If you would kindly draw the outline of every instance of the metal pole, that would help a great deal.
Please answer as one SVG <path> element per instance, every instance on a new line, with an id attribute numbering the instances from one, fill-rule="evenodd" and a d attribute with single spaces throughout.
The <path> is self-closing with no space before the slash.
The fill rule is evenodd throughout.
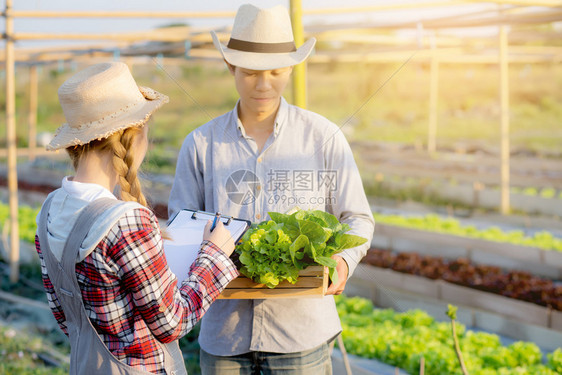
<path id="1" fill-rule="evenodd" d="M 294 106 L 295 105 L 305 109 L 307 104 L 306 91 L 306 61 L 293 67 L 292 84 Z M 304 34 L 302 22 L 302 5 L 301 0 L 290 0 L 290 12 L 295 44 L 299 48 L 304 42 Z"/>
<path id="2" fill-rule="evenodd" d="M 500 104 L 501 142 L 500 160 L 501 190 L 501 213 L 506 216 L 510 211 L 510 151 L 509 128 L 509 92 L 507 51 L 508 49 L 508 26 L 502 25 L 499 31 L 499 57 L 500 79 Z"/>
<path id="3" fill-rule="evenodd" d="M 436 152 L 436 141 L 437 119 L 438 95 L 438 86 L 439 64 L 436 52 L 436 42 L 435 34 L 433 34 L 430 39 L 431 45 L 430 77 L 430 86 L 429 109 L 429 122 L 427 148 L 430 154 Z"/>
<path id="4" fill-rule="evenodd" d="M 18 214 L 17 157 L 15 110 L 15 69 L 14 42 L 12 38 L 13 30 L 13 19 L 11 15 L 12 7 L 12 0 L 6 0 L 5 14 L 6 38 L 5 44 L 6 58 L 5 62 L 6 76 L 6 138 L 8 154 L 8 180 L 9 200 L 10 222 L 10 280 L 13 284 L 19 280 L 19 237 Z"/>
<path id="5" fill-rule="evenodd" d="M 338 345 L 342 354 L 342 356 L 346 373 L 346 375 L 352 375 L 352 372 L 349 360 L 346 349 L 345 348 L 343 340 L 341 333 L 337 336 L 337 339 Z"/>
<path id="6" fill-rule="evenodd" d="M 38 87 L 37 66 L 35 65 L 31 65 L 29 71 L 29 108 L 28 112 L 29 140 L 28 139 L 29 147 L 29 160 L 31 161 L 35 160 L 36 155 L 35 155 L 37 144 L 37 132 L 36 128 L 37 120 Z"/>

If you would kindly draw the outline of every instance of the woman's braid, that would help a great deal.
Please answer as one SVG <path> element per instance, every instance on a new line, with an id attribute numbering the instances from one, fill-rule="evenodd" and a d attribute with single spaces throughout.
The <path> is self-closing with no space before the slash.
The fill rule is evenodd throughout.
<path id="1" fill-rule="evenodd" d="M 119 177 L 119 184 L 121 191 L 121 199 L 128 201 L 135 201 L 147 207 L 146 199 L 143 195 L 140 182 L 137 176 L 137 170 L 134 166 L 135 154 L 133 147 L 134 141 L 142 130 L 138 128 L 129 128 L 122 133 L 120 138 L 115 140 L 113 144 L 113 165 Z"/>
<path id="2" fill-rule="evenodd" d="M 120 188 L 121 199 L 127 201 L 134 201 L 148 207 L 146 199 L 142 191 L 140 182 L 137 176 L 137 168 L 135 168 L 135 151 L 133 147 L 135 140 L 143 132 L 142 128 L 136 127 L 131 127 L 113 134 L 106 138 L 99 140 L 94 140 L 84 145 L 68 147 L 67 151 L 73 163 L 74 168 L 77 169 L 79 162 L 87 152 L 94 151 L 109 152 L 112 156 L 112 161 L 113 167 L 117 174 L 119 179 L 118 184 Z"/>

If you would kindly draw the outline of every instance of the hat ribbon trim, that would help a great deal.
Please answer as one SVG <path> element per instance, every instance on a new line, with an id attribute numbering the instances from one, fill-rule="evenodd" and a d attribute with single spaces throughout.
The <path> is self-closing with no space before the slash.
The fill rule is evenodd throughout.
<path id="1" fill-rule="evenodd" d="M 231 38 L 230 39 L 227 47 L 231 49 L 247 52 L 268 53 L 287 53 L 296 51 L 294 41 L 289 42 L 273 43 L 264 43 L 245 41 L 237 39 Z"/>

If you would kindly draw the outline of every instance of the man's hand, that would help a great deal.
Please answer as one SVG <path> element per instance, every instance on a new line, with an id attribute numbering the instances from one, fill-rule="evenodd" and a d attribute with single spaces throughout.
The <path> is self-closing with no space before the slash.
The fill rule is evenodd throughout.
<path id="1" fill-rule="evenodd" d="M 348 266 L 346 262 L 342 257 L 334 254 L 331 258 L 336 260 L 337 262 L 336 270 L 338 274 L 338 284 L 330 284 L 327 290 L 326 295 L 340 295 L 344 289 L 346 284 L 349 271 Z"/>

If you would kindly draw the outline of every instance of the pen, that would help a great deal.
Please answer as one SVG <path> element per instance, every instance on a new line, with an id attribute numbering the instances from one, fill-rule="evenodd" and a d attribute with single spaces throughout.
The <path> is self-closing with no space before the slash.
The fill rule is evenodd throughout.
<path id="1" fill-rule="evenodd" d="M 221 215 L 221 213 L 220 212 L 216 212 L 215 217 L 212 224 L 210 231 L 212 232 L 215 228 L 218 220 L 220 219 Z"/>

